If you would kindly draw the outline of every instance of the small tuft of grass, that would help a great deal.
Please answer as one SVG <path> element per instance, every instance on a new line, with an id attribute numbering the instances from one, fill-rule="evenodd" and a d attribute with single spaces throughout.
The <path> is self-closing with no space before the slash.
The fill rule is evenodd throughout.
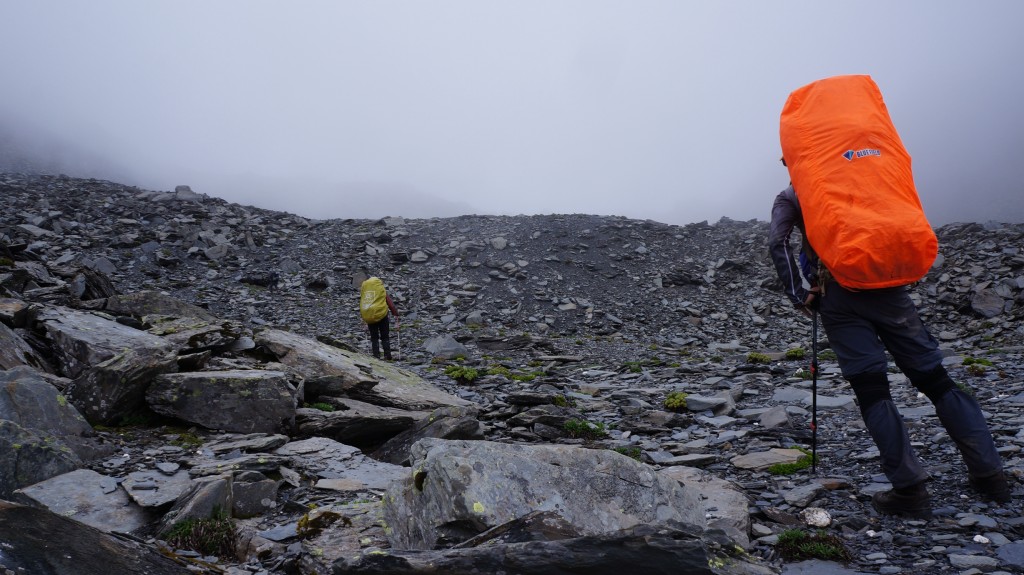
<path id="1" fill-rule="evenodd" d="M 569 419 L 563 425 L 564 430 L 573 438 L 596 439 L 604 437 L 608 435 L 605 424 L 600 422 L 596 423 L 592 423 L 585 420 Z"/>
<path id="2" fill-rule="evenodd" d="M 806 354 L 805 350 L 802 348 L 792 348 L 794 349 L 787 350 L 785 354 L 785 358 L 789 360 L 799 360 L 804 358 Z"/>
<path id="3" fill-rule="evenodd" d="M 510 378 L 511 372 L 507 367 L 499 365 L 490 367 L 486 371 L 487 375 L 492 375 L 501 376 L 506 378 Z"/>
<path id="4" fill-rule="evenodd" d="M 986 366 L 979 364 L 971 364 L 966 367 L 966 371 L 971 375 L 976 377 L 980 377 L 985 375 L 987 371 Z"/>
<path id="5" fill-rule="evenodd" d="M 627 361 L 622 364 L 622 369 L 632 373 L 641 373 L 643 366 L 643 362 L 639 361 Z"/>
<path id="6" fill-rule="evenodd" d="M 615 447 L 614 451 L 638 461 L 640 461 L 642 454 L 642 450 L 638 447 Z"/>
<path id="7" fill-rule="evenodd" d="M 186 450 L 193 449 L 200 447 L 204 442 L 199 436 L 192 432 L 184 432 L 177 435 L 178 436 L 169 442 L 173 445 L 181 447 Z"/>
<path id="8" fill-rule="evenodd" d="M 305 403 L 303 407 L 317 409 L 321 411 L 332 412 L 336 410 L 334 406 L 328 403 L 320 402 L 316 402 L 312 403 Z"/>
<path id="9" fill-rule="evenodd" d="M 780 533 L 776 548 L 786 561 L 797 561 L 811 559 L 818 559 L 832 561 L 849 561 L 853 558 L 839 538 L 822 531 L 812 534 L 800 529 L 790 529 Z"/>
<path id="10" fill-rule="evenodd" d="M 461 383 L 470 383 L 479 377 L 479 372 L 474 368 L 455 365 L 450 365 L 445 368 L 445 374 Z"/>
<path id="11" fill-rule="evenodd" d="M 772 361 L 769 356 L 763 353 L 756 352 L 752 352 L 747 355 L 747 362 L 753 364 L 768 364 Z"/>
<path id="12" fill-rule="evenodd" d="M 201 519 L 189 519 L 176 524 L 168 534 L 166 539 L 167 543 L 173 547 L 181 549 L 188 549 L 206 555 L 213 555 L 224 558 L 232 558 L 235 554 L 234 550 L 237 537 L 234 524 L 230 518 L 219 509 L 215 509 L 212 517 Z"/>
<path id="13" fill-rule="evenodd" d="M 687 410 L 687 393 L 677 391 L 675 392 L 670 392 L 664 401 L 664 406 L 667 410 L 675 412 L 681 412 Z"/>
<path id="14" fill-rule="evenodd" d="M 812 461 L 812 456 L 810 452 L 804 448 L 796 447 L 796 449 L 806 454 L 799 458 L 796 462 L 790 463 L 781 463 L 770 466 L 767 470 L 770 474 L 777 475 L 791 475 L 806 468 L 811 467 Z"/>
<path id="15" fill-rule="evenodd" d="M 562 408 L 571 407 L 575 407 L 575 401 L 563 395 L 555 395 L 552 399 L 552 403 L 557 406 Z"/>

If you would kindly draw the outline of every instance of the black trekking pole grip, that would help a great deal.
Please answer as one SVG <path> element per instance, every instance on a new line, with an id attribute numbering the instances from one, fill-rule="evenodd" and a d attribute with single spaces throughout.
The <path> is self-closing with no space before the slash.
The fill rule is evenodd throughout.
<path id="1" fill-rule="evenodd" d="M 812 473 L 816 475 L 816 466 L 817 458 L 816 454 L 817 440 L 817 428 L 816 405 L 818 370 L 817 346 L 818 344 L 818 313 L 816 309 L 812 309 L 812 361 L 811 365 L 812 383 L 812 418 L 811 422 L 812 438 Z"/>

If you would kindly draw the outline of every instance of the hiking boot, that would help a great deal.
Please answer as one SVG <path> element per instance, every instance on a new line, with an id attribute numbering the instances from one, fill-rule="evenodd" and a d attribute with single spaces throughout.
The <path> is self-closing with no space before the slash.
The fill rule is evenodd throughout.
<path id="1" fill-rule="evenodd" d="M 1008 503 L 1011 499 L 1011 494 L 1008 482 L 1003 471 L 999 470 L 994 474 L 983 477 L 976 477 L 972 475 L 968 477 L 970 486 L 981 495 L 983 499 L 1000 503 Z"/>
<path id="2" fill-rule="evenodd" d="M 880 513 L 887 515 L 897 515 L 919 519 L 928 519 L 932 517 L 932 513 L 930 496 L 923 482 L 906 488 L 893 489 L 876 493 L 872 497 L 872 505 Z"/>

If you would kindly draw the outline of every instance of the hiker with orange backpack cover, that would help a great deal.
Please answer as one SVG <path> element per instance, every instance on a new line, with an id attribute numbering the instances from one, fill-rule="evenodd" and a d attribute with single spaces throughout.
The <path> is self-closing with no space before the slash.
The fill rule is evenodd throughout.
<path id="1" fill-rule="evenodd" d="M 785 293 L 796 308 L 810 317 L 817 311 L 842 372 L 853 389 L 866 427 L 879 450 L 882 470 L 893 487 L 872 496 L 872 504 L 879 513 L 922 518 L 932 517 L 932 503 L 926 486 L 929 476 L 911 445 L 907 429 L 891 395 L 886 350 L 913 385 L 934 404 L 938 418 L 958 448 L 967 468 L 969 484 L 986 499 L 1004 503 L 1012 498 L 999 454 L 978 402 L 955 384 L 942 364 L 943 353 L 922 322 L 906 287 L 926 274 L 937 253 L 937 241 L 920 207 L 910 171 L 910 159 L 896 133 L 877 87 L 869 76 L 839 76 L 814 82 L 791 93 L 779 122 L 784 164 L 789 170 L 791 183 L 773 202 L 768 248 Z M 791 250 L 790 237 L 799 228 L 802 238 L 800 255 Z"/>

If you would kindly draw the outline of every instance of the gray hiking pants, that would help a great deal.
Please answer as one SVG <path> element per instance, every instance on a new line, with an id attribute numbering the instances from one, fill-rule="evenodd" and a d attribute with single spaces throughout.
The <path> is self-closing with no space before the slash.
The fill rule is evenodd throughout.
<path id="1" fill-rule="evenodd" d="M 880 452 L 882 470 L 895 488 L 902 488 L 922 482 L 929 477 L 912 447 L 902 418 L 892 400 L 887 375 L 886 349 L 914 386 L 929 397 L 935 407 L 938 418 L 958 447 L 970 474 L 980 477 L 988 476 L 1002 469 L 1002 463 L 979 404 L 955 385 L 942 365 L 942 354 L 935 339 L 929 334 L 905 288 L 855 291 L 846 290 L 833 281 L 827 285 L 819 310 L 830 345 L 836 353 L 843 375 L 850 383 L 857 397 L 865 424 Z"/>

